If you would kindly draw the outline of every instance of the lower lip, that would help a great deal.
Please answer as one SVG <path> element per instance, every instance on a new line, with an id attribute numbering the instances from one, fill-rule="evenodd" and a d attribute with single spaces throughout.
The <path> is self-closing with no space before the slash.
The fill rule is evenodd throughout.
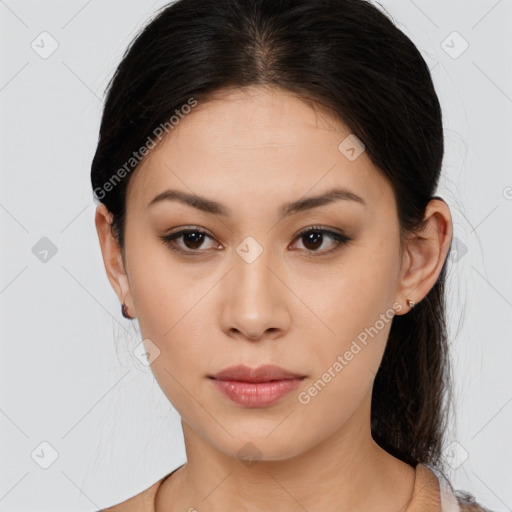
<path id="1" fill-rule="evenodd" d="M 249 407 L 263 407 L 271 405 L 298 387 L 302 381 L 302 378 L 288 379 L 283 380 L 257 383 L 211 379 L 214 386 L 235 403 Z"/>

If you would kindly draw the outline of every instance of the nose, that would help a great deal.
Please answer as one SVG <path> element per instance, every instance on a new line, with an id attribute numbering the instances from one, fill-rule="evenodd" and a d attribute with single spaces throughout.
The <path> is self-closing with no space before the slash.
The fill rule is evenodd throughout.
<path id="1" fill-rule="evenodd" d="M 233 268 L 226 277 L 223 284 L 223 308 L 221 316 L 222 330 L 229 336 L 255 341 L 265 338 L 275 339 L 284 335 L 289 329 L 291 324 L 290 305 L 290 298 L 294 296 L 286 284 L 287 279 L 283 267 L 271 257 L 270 251 L 264 250 L 253 261 L 247 259 L 243 253 L 234 255 Z"/>

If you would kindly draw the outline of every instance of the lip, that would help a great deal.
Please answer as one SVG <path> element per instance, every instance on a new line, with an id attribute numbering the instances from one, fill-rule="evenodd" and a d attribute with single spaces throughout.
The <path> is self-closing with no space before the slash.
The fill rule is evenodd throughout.
<path id="1" fill-rule="evenodd" d="M 209 376 L 212 382 L 213 386 L 234 402 L 240 405 L 248 407 L 265 407 L 273 404 L 298 387 L 306 376 L 295 373 L 273 365 L 265 365 L 254 369 L 243 365 L 228 367 L 213 376 Z"/>
<path id="2" fill-rule="evenodd" d="M 233 381 L 258 383 L 265 382 L 269 382 L 274 380 L 297 379 L 305 377 L 304 375 L 292 372 L 275 365 L 265 365 L 255 368 L 251 368 L 244 365 L 235 365 L 227 368 L 216 374 L 210 377 L 218 380 Z"/>

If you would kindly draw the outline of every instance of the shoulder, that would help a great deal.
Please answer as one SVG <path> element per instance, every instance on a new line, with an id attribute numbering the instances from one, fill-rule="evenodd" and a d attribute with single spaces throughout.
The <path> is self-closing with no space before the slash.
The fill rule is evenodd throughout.
<path id="1" fill-rule="evenodd" d="M 457 490 L 454 493 L 457 499 L 461 512 L 492 512 L 492 511 L 484 507 L 476 502 L 474 497 L 469 493 L 465 491 Z"/>
<path id="2" fill-rule="evenodd" d="M 441 511 L 456 510 L 462 512 L 494 512 L 479 504 L 475 499 L 473 495 L 463 490 L 455 490 L 444 476 L 436 468 L 426 464 L 419 463 L 416 467 L 416 479 L 411 506 L 406 512 L 413 512 L 427 510 L 439 510 L 437 503 L 441 502 Z"/>
<path id="3" fill-rule="evenodd" d="M 103 509 L 97 512 L 154 512 L 154 504 L 155 496 L 160 485 L 164 481 L 166 477 L 163 477 L 145 490 L 130 498 L 116 505 Z"/>

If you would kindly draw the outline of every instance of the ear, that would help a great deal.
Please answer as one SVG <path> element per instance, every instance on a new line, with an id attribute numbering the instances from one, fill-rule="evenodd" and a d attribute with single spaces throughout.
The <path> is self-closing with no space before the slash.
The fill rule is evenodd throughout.
<path id="1" fill-rule="evenodd" d="M 125 264 L 122 252 L 118 242 L 113 232 L 111 224 L 113 217 L 104 204 L 100 203 L 96 210 L 95 219 L 95 223 L 99 239 L 104 264 L 108 278 L 121 303 L 125 302 L 128 312 L 134 311 L 132 302 L 128 277 L 125 268 Z"/>
<path id="2" fill-rule="evenodd" d="M 405 305 L 398 314 L 406 314 L 410 309 L 407 303 L 407 299 L 411 299 L 416 304 L 421 301 L 435 284 L 442 269 L 452 241 L 453 229 L 451 214 L 448 206 L 442 199 L 436 197 L 429 202 L 426 208 L 423 226 L 413 233 L 407 236 L 403 253 L 396 301 Z"/>

